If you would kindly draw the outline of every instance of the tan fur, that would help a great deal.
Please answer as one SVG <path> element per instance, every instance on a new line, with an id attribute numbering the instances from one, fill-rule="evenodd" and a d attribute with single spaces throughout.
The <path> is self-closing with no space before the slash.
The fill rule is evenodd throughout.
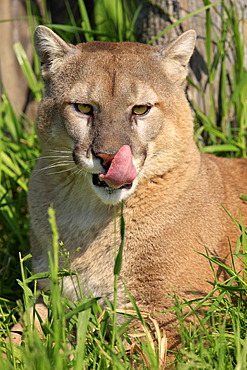
<path id="1" fill-rule="evenodd" d="M 240 211 L 246 220 L 246 206 L 239 196 L 246 192 L 247 166 L 246 160 L 216 158 L 199 152 L 193 140 L 193 119 L 183 89 L 187 63 L 193 51 L 195 40 L 195 32 L 191 30 L 180 36 L 174 43 L 163 49 L 135 43 L 112 43 L 96 42 L 70 46 L 48 29 L 40 25 L 35 32 L 36 48 L 42 63 L 42 71 L 45 82 L 44 96 L 40 105 L 37 122 L 37 130 L 43 151 L 30 180 L 29 199 L 31 218 L 31 236 L 34 272 L 48 271 L 47 252 L 51 245 L 51 235 L 47 217 L 47 209 L 52 203 L 55 209 L 60 238 L 71 259 L 70 268 L 78 273 L 84 293 L 113 299 L 114 237 L 114 206 L 118 209 L 121 201 L 125 199 L 124 214 L 126 226 L 123 263 L 118 298 L 119 308 L 129 307 L 125 286 L 129 289 L 141 309 L 153 313 L 162 311 L 172 306 L 168 293 L 189 299 L 205 295 L 212 287 L 205 281 L 214 279 L 207 259 L 198 254 L 207 248 L 210 255 L 225 259 L 229 256 L 229 240 L 233 247 L 239 235 L 238 229 L 223 210 L 221 202 L 238 221 Z M 115 154 L 124 145 L 130 146 L 137 175 L 130 190 L 117 188 L 113 192 L 99 191 L 92 183 L 92 173 L 100 173 L 102 169 L 100 160 L 93 153 Z M 94 108 L 94 117 L 83 116 L 75 110 L 73 103 L 91 104 Z M 131 112 L 134 105 L 147 105 L 153 106 L 146 115 L 134 118 Z M 64 280 L 64 293 L 76 301 L 77 295 L 70 277 Z M 161 324 L 170 329 L 169 323 L 174 319 L 172 314 L 160 316 Z M 43 282 L 42 288 L 48 288 L 47 282 Z"/>

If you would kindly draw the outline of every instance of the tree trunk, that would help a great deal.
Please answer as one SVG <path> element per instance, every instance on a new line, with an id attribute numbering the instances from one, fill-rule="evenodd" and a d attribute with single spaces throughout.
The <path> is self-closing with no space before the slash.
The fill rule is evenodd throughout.
<path id="1" fill-rule="evenodd" d="M 32 46 L 30 42 L 30 34 L 27 19 L 7 21 L 11 19 L 26 16 L 26 12 L 25 1 L 17 0 L 13 2 L 4 0 L 0 1 L 0 15 L 1 19 L 7 22 L 0 22 L 0 33 L 1 37 L 0 50 L 0 80 L 1 94 L 4 86 L 7 91 L 9 97 L 14 109 L 20 113 L 24 108 L 26 104 L 28 92 L 28 88 L 25 76 L 23 74 L 14 52 L 13 48 L 13 44 L 20 41 L 31 61 L 32 55 Z"/>
<path id="2" fill-rule="evenodd" d="M 197 42 L 195 51 L 190 63 L 190 68 L 189 77 L 204 94 L 201 93 L 194 88 L 189 87 L 189 95 L 204 114 L 209 114 L 212 107 L 212 92 L 209 87 L 206 47 L 206 12 L 205 10 L 184 21 L 153 42 L 153 44 L 163 45 L 173 39 L 186 30 L 191 28 L 196 30 L 197 34 Z M 141 0 L 144 6 L 138 18 L 136 32 L 137 41 L 147 43 L 162 31 L 187 15 L 204 7 L 204 0 L 181 0 L 177 1 L 165 0 L 156 0 L 155 3 L 149 4 Z M 222 29 L 222 23 L 221 16 L 223 13 L 223 6 L 221 2 L 216 7 L 209 9 L 211 21 L 212 49 L 211 65 L 217 52 L 216 37 L 221 37 Z M 240 21 L 239 26 L 245 42 L 245 69 L 247 66 L 247 55 L 246 51 L 247 45 L 247 7 L 246 0 L 239 0 L 233 3 L 236 5 Z M 230 76 L 232 72 L 232 67 L 236 61 L 236 57 L 234 54 L 234 49 L 232 43 L 232 39 L 228 38 L 227 69 Z M 214 104 L 217 111 L 218 91 L 220 75 L 220 67 L 218 69 L 214 79 Z M 226 0 L 225 3 L 228 8 L 231 2 L 230 0 Z"/>
<path id="3" fill-rule="evenodd" d="M 0 49 L 0 95 L 5 88 L 15 112 L 19 114 L 24 111 L 30 119 L 35 119 L 37 108 L 37 102 L 32 100 L 26 78 L 23 73 L 14 52 L 13 45 L 17 42 L 21 43 L 31 63 L 33 58 L 30 30 L 29 28 L 28 19 L 20 19 L 27 17 L 26 0 L 0 0 L 0 19 L 5 21 L 0 23 L 0 34 L 1 38 Z M 66 24 L 67 18 L 67 11 L 65 1 L 51 0 L 46 0 L 47 7 L 51 14 L 53 23 Z M 76 20 L 80 16 L 78 8 L 78 0 L 67 0 Z M 43 8 L 43 0 L 32 0 L 32 4 L 40 16 L 44 15 Z M 89 12 L 91 12 L 94 4 L 93 0 L 86 0 L 85 2 Z"/>

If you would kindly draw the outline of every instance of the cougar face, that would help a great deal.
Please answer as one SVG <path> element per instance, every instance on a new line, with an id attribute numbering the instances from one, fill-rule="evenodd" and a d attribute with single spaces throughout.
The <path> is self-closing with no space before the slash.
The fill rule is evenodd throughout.
<path id="1" fill-rule="evenodd" d="M 89 67 L 79 67 L 76 74 L 80 79 L 65 96 L 62 105 L 64 128 L 71 141 L 71 150 L 74 163 L 84 174 L 92 189 L 103 202 L 113 204 L 126 198 L 133 192 L 138 182 L 148 149 L 148 136 L 154 136 L 154 132 L 149 133 L 148 129 L 152 124 L 158 98 L 154 91 L 152 94 L 152 98 L 145 96 L 145 90 L 141 81 L 136 80 L 129 83 L 119 74 L 115 70 L 113 63 L 106 56 L 104 65 L 100 64 L 93 67 L 104 76 L 102 81 L 95 80 L 95 75 L 90 76 L 83 71 Z"/>
<path id="2" fill-rule="evenodd" d="M 145 176 L 146 162 L 147 157 L 157 156 L 158 149 L 155 144 L 155 140 L 164 125 L 164 97 L 169 96 L 169 87 L 164 88 L 165 78 L 159 81 L 159 74 L 163 73 L 159 55 L 153 47 L 131 43 L 125 43 L 124 47 L 117 43 L 94 43 L 80 44 L 75 47 L 69 46 L 55 35 L 47 33 L 46 45 L 43 37 L 41 42 L 36 32 L 36 47 L 43 63 L 42 70 L 45 83 L 45 92 L 40 108 L 40 113 L 37 126 L 44 153 L 49 156 L 50 147 L 57 151 L 62 150 L 69 150 L 75 166 L 78 170 L 78 176 L 83 175 L 83 179 L 88 182 L 93 192 L 106 204 L 115 204 L 125 199 L 133 193 L 140 179 Z M 169 146 L 169 134 L 164 140 L 163 146 Z M 49 42 L 53 44 L 53 51 L 48 46 Z M 145 54 L 145 64 L 141 61 Z M 156 73 L 152 73 L 155 67 Z"/>

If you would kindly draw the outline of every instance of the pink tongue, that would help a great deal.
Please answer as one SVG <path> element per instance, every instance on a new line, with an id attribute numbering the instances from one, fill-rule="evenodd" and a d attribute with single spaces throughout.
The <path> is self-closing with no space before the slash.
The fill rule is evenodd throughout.
<path id="1" fill-rule="evenodd" d="M 100 174 L 99 179 L 106 182 L 109 187 L 115 188 L 119 188 L 124 185 L 132 183 L 136 176 L 136 170 L 133 164 L 132 159 L 131 148 L 127 145 L 123 145 L 113 159 L 109 168 L 106 174 Z"/>

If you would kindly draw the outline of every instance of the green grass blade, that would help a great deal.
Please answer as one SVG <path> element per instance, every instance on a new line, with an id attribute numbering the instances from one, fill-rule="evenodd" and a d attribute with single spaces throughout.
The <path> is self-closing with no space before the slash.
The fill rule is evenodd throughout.
<path id="1" fill-rule="evenodd" d="M 89 33 L 85 33 L 85 37 L 86 41 L 93 41 L 94 39 L 91 32 L 92 30 L 92 29 L 89 18 L 85 4 L 83 0 L 78 0 L 78 3 L 82 19 L 82 28 L 88 30 Z"/>
<path id="2" fill-rule="evenodd" d="M 25 52 L 21 44 L 20 43 L 16 43 L 15 45 L 14 43 L 14 50 L 17 57 L 19 63 L 26 78 L 28 82 L 28 84 L 38 102 L 39 101 L 41 100 L 41 87 L 33 71 L 29 61 Z"/>

